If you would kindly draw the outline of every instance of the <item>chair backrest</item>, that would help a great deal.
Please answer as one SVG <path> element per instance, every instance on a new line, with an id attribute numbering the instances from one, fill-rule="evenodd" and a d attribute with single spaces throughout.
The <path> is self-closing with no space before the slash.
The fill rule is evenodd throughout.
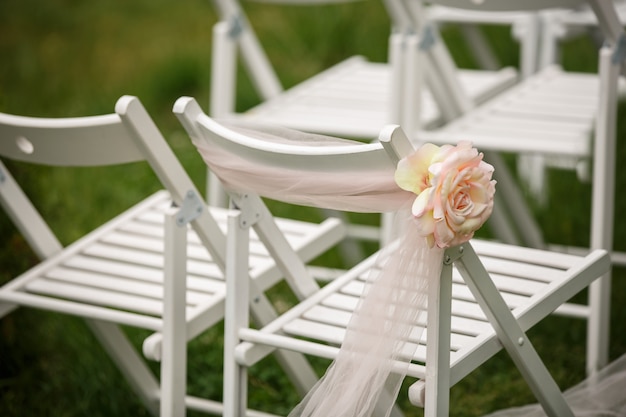
<path id="1" fill-rule="evenodd" d="M 195 186 L 139 100 L 131 96 L 122 96 L 115 105 L 116 113 L 101 116 L 66 118 L 42 118 L 17 116 L 0 113 L 0 157 L 31 163 L 55 166 L 104 166 L 139 161 L 147 161 L 176 204 L 180 206 L 192 204 L 195 200 L 199 215 L 191 224 L 218 264 L 223 265 L 225 246 L 225 238 L 218 225 L 206 209 Z M 3 179 L 0 183 L 0 202 L 40 257 L 44 257 L 61 248 L 58 242 L 37 211 L 17 184 L 4 165 L 0 165 L 0 175 Z"/>
<path id="2" fill-rule="evenodd" d="M 279 143 L 275 142 L 269 143 L 265 140 L 248 136 L 215 121 L 201 110 L 194 98 L 182 97 L 175 104 L 174 111 L 196 144 L 204 143 L 209 146 L 222 148 L 232 155 L 243 155 L 248 162 L 288 169 L 295 169 L 312 173 L 330 172 L 339 174 L 347 172 L 372 172 L 378 170 L 393 170 L 398 159 L 413 149 L 409 141 L 399 133 L 386 135 L 389 141 L 378 143 L 363 143 L 356 141 L 341 140 L 332 146 L 320 146 L 305 140 Z M 318 135 L 310 135 L 310 137 L 324 139 Z M 252 130 L 256 127 L 263 130 L 263 126 L 251 126 Z"/>
<path id="3" fill-rule="evenodd" d="M 344 141 L 327 146 L 316 146 L 301 137 L 290 144 L 271 142 L 246 135 L 217 123 L 203 112 L 193 98 L 183 97 L 176 102 L 173 110 L 198 149 L 212 149 L 222 154 L 207 162 L 210 169 L 220 177 L 220 165 L 232 173 L 239 165 L 243 174 L 241 183 L 235 185 L 226 183 L 228 191 L 236 206 L 246 211 L 254 229 L 281 269 L 287 282 L 297 295 L 310 295 L 318 288 L 297 256 L 285 243 L 283 235 L 276 227 L 269 212 L 258 195 L 286 202 L 325 208 L 346 209 L 353 211 L 388 211 L 407 201 L 406 194 L 396 186 L 393 180 L 393 171 L 399 159 L 413 150 L 413 146 L 398 127 L 391 127 L 382 134 L 380 143 L 365 144 L 353 141 Z M 276 189 L 274 184 L 284 176 L 274 176 L 270 187 L 265 189 L 269 172 L 255 172 L 254 164 L 263 167 L 274 167 L 284 174 L 285 170 L 308 174 L 299 177 L 305 183 L 308 175 L 317 184 L 325 180 L 331 189 L 338 178 L 351 174 L 351 178 L 364 184 L 362 188 L 350 182 L 346 188 L 358 190 L 338 203 L 332 191 L 326 187 L 304 199 L 291 198 L 300 181 L 293 181 L 296 185 L 289 184 L 284 192 Z M 390 183 L 388 197 L 380 194 L 367 195 L 366 187 L 380 176 L 381 171 L 387 172 L 386 179 Z M 243 161 L 236 161 L 238 155 L 243 157 Z M 315 139 L 321 138 L 317 135 L 309 135 Z M 285 178 L 289 183 L 294 178 Z"/>

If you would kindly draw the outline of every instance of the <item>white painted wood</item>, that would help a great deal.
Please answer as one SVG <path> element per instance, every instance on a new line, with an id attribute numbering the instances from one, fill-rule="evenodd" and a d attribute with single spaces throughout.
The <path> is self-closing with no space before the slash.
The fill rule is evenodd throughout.
<path id="1" fill-rule="evenodd" d="M 596 156 L 594 165 L 591 231 L 591 248 L 613 248 L 613 228 L 615 217 L 614 209 L 615 195 L 615 175 L 616 165 L 615 154 L 618 93 L 615 88 L 623 62 L 616 62 L 613 58 L 615 48 L 606 47 L 601 50 L 600 57 L 600 70 L 601 77 L 599 114 L 603 116 L 599 120 L 594 141 L 594 152 Z M 593 374 L 608 364 L 610 313 L 611 272 L 610 271 L 598 281 L 590 289 L 589 301 L 591 309 L 588 325 L 588 372 Z"/>
<path id="2" fill-rule="evenodd" d="M 213 29 L 213 35 L 212 52 L 213 56 L 211 74 L 211 93 L 210 111 L 212 116 L 218 118 L 222 116 L 233 112 L 235 108 L 234 100 L 236 88 L 236 38 L 231 36 L 229 23 L 225 20 L 215 25 Z"/>
<path id="3" fill-rule="evenodd" d="M 228 258 L 226 273 L 227 289 L 227 295 L 225 317 L 224 346 L 224 413 L 229 416 L 236 417 L 244 417 L 247 406 L 247 368 L 236 361 L 235 354 L 235 348 L 240 341 L 239 329 L 249 327 L 249 320 L 248 303 L 245 301 L 250 299 L 250 292 L 248 276 L 248 257 L 250 224 L 244 224 L 241 213 L 234 213 L 229 217 L 228 224 L 229 231 L 227 240 Z"/>
<path id="4" fill-rule="evenodd" d="M 480 263 L 470 244 L 463 244 L 464 254 L 456 264 L 465 280 L 494 327 L 499 339 L 526 380 L 530 388 L 541 404 L 545 412 L 552 417 L 568 416 L 573 417 L 574 415 L 562 395 L 558 386 L 543 363 L 516 319 L 511 312 L 509 308 L 499 296 L 499 292 L 491 280 L 488 273 Z M 426 394 L 428 397 L 428 380 L 427 378 Z"/>
<path id="5" fill-rule="evenodd" d="M 177 417 L 186 415 L 186 409 L 184 401 L 187 390 L 187 347 L 186 324 L 186 310 L 180 307 L 187 304 L 186 261 L 186 248 L 187 224 L 177 224 L 176 216 L 179 210 L 172 208 L 165 214 L 165 231 L 164 248 L 165 258 L 163 272 L 163 330 L 164 340 L 162 349 L 163 353 L 161 364 L 161 398 L 160 417 Z"/>
<path id="6" fill-rule="evenodd" d="M 429 283 L 428 292 L 427 320 L 426 331 L 427 335 L 426 354 L 426 365 L 424 405 L 424 417 L 430 417 L 445 416 L 449 414 L 450 389 L 450 372 L 451 326 L 452 278 L 452 263 L 444 261 L 439 282 Z M 448 256 L 446 251 L 444 258 Z"/>

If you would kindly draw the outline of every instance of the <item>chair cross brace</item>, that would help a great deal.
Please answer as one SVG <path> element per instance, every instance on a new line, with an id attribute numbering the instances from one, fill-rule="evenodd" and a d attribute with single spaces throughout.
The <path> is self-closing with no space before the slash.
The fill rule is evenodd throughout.
<path id="1" fill-rule="evenodd" d="M 231 17 L 228 28 L 228 34 L 231 39 L 237 39 L 243 31 L 243 24 L 244 26 L 243 20 L 239 14 L 236 15 Z"/>
<path id="2" fill-rule="evenodd" d="M 470 244 L 457 247 L 460 251 L 455 264 L 476 299 L 495 330 L 503 346 L 511 358 L 548 415 L 555 416 L 573 416 L 572 412 L 563 397 L 558 386 L 541 360 L 533 345 L 508 307 L 479 259 Z M 463 256 L 464 253 L 472 256 Z"/>
<path id="3" fill-rule="evenodd" d="M 437 42 L 437 34 L 432 25 L 427 25 L 422 29 L 422 34 L 419 45 L 419 49 L 422 51 L 429 51 Z"/>

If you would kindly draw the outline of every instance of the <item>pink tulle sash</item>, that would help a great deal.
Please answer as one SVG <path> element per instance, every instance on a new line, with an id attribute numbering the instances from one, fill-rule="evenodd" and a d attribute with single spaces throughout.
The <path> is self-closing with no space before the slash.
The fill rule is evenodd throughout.
<path id="1" fill-rule="evenodd" d="M 394 169 L 360 172 L 310 172 L 296 169 L 262 165 L 196 138 L 194 143 L 208 166 L 220 179 L 226 188 L 236 192 L 253 192 L 265 197 L 290 203 L 355 212 L 397 212 L 399 236 L 396 243 L 379 252 L 376 268 L 371 271 L 367 288 L 362 295 L 349 323 L 339 354 L 324 376 L 289 416 L 345 417 L 372 416 L 380 395 L 386 389 L 393 398 L 397 397 L 401 382 L 420 340 L 423 328 L 416 324 L 426 307 L 428 282 L 439 278 L 444 250 L 428 247 L 425 238 L 418 234 L 408 208 L 416 195 L 398 188 L 394 180 Z M 299 146 L 361 146 L 361 143 L 292 131 L 280 128 L 261 130 L 235 129 L 259 140 Z M 381 415 L 389 415 L 392 404 Z"/>

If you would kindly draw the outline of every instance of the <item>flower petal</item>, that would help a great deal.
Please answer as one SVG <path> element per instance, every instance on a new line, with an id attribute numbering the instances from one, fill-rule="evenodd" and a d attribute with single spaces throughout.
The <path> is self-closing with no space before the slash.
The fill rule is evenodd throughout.
<path id="1" fill-rule="evenodd" d="M 432 210 L 430 206 L 430 196 L 432 189 L 428 188 L 418 195 L 414 202 L 412 206 L 412 213 L 415 217 L 419 217 L 423 216 L 425 212 Z"/>
<path id="2" fill-rule="evenodd" d="M 439 147 L 430 143 L 426 143 L 413 153 L 399 161 L 394 175 L 394 179 L 399 187 L 405 190 L 420 194 L 423 190 L 429 186 L 430 175 L 428 170 L 431 165 L 433 160 L 439 151 Z"/>

